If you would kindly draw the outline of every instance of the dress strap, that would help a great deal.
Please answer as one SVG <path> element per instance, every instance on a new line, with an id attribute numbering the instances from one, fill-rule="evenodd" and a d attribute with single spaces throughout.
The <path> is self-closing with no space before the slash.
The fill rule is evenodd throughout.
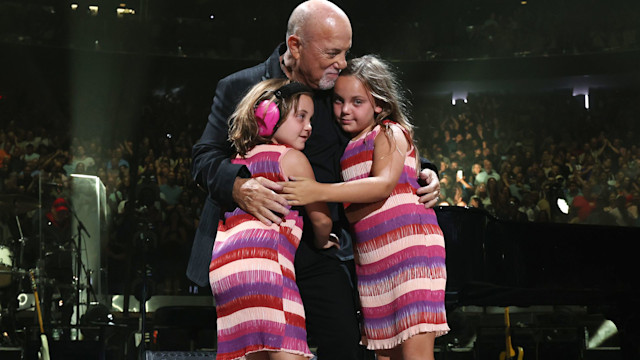
<path id="1" fill-rule="evenodd" d="M 383 120 L 382 124 L 388 129 L 392 127 L 392 126 L 396 126 L 400 128 L 404 135 L 410 145 L 410 146 L 407 152 L 410 152 L 414 147 L 414 143 L 412 138 L 407 129 L 398 123 L 388 119 L 384 120 Z"/>

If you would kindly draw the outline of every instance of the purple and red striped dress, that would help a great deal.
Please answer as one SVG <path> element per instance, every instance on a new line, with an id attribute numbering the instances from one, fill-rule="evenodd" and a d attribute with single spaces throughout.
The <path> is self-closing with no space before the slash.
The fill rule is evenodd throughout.
<path id="1" fill-rule="evenodd" d="M 216 360 L 242 359 L 246 354 L 258 351 L 282 351 L 312 357 L 306 339 L 305 315 L 294 272 L 294 258 L 302 233 L 302 218 L 297 211 L 291 211 L 280 225 L 266 226 L 254 217 L 237 208 L 224 214 L 224 221 L 220 220 L 209 269 L 209 277 L 216 304 L 218 345 Z M 286 177 L 280 166 L 280 159 L 291 149 L 281 145 L 266 144 L 257 146 L 249 152 L 245 158 L 236 158 L 232 162 L 246 165 L 254 177 L 262 176 L 274 181 L 285 181 Z"/>
<path id="2" fill-rule="evenodd" d="M 367 347 L 372 350 L 393 348 L 412 336 L 420 333 L 435 332 L 438 337 L 449 331 L 444 303 L 446 278 L 444 238 L 433 209 L 425 209 L 416 194 L 418 187 L 416 176 L 416 150 L 412 147 L 406 157 L 403 171 L 397 184 L 390 197 L 380 202 L 361 204 L 345 204 L 345 211 L 355 235 L 355 253 L 358 288 L 362 306 Z M 343 181 L 349 181 L 369 177 L 372 165 L 375 136 L 386 136 L 377 125 L 373 130 L 361 138 L 350 141 L 341 159 Z M 384 126 L 401 126 L 386 121 Z"/>

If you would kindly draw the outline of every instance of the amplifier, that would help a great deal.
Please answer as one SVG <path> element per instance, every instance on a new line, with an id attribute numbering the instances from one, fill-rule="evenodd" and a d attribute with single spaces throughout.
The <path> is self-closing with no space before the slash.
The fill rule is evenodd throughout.
<path id="1" fill-rule="evenodd" d="M 0 345 L 0 359 L 5 360 L 21 360 L 23 357 L 23 352 L 21 348 L 13 347 L 1 347 Z"/>

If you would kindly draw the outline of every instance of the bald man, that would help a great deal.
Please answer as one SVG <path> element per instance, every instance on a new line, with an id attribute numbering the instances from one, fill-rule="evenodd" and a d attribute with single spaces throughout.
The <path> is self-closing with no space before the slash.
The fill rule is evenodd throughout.
<path id="1" fill-rule="evenodd" d="M 282 214 L 288 214 L 287 203 L 277 192 L 281 189 L 278 185 L 263 178 L 252 178 L 246 167 L 230 163 L 234 152 L 228 140 L 228 119 L 246 91 L 261 80 L 285 77 L 305 84 L 314 89 L 314 107 L 313 130 L 304 150 L 319 182 L 331 183 L 341 181 L 339 160 L 349 139 L 332 119 L 331 90 L 341 70 L 346 67 L 346 55 L 351 46 L 352 29 L 348 16 L 337 5 L 325 0 L 309 0 L 296 7 L 289 18 L 285 43 L 280 44 L 265 62 L 233 74 L 219 81 L 206 127 L 200 140 L 193 148 L 193 177 L 208 193 L 195 239 L 187 273 L 190 279 L 201 286 L 208 284 L 208 270 L 221 209 L 231 209 L 238 206 L 266 224 L 280 223 Z M 305 309 L 307 330 L 311 346 L 316 345 L 318 358 L 322 360 L 349 359 L 363 359 L 366 352 L 359 344 L 360 336 L 357 315 L 358 299 L 352 280 L 353 256 L 348 224 L 341 204 L 329 204 L 334 223 L 333 232 L 340 237 L 341 249 L 318 250 L 313 245 L 313 232 L 305 215 L 303 236 L 295 257 L 296 278 Z M 437 173 L 426 169 L 420 176 L 429 184 L 419 191 L 426 206 L 434 206 L 439 189 Z"/>

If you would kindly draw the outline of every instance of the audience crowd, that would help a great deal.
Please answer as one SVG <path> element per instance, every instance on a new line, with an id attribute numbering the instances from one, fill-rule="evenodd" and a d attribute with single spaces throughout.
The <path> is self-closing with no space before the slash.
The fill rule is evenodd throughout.
<path id="1" fill-rule="evenodd" d="M 572 97 L 568 91 L 531 94 L 471 94 L 466 102 L 458 101 L 454 107 L 445 97 L 429 97 L 419 101 L 413 109 L 421 155 L 438 165 L 442 187 L 441 206 L 466 206 L 480 208 L 503 220 L 629 226 L 640 226 L 638 207 L 640 199 L 640 145 L 637 118 L 640 93 L 636 90 L 610 90 L 591 91 L 592 107 L 586 110 L 580 97 Z M 74 138 L 67 122 L 61 121 L 45 124 L 24 114 L 21 108 L 2 101 L 3 123 L 0 132 L 0 195 L 18 195 L 33 199 L 43 198 L 43 208 L 56 197 L 69 197 L 71 173 L 99 176 L 106 189 L 106 201 L 110 210 L 108 253 L 113 291 L 123 291 L 123 279 L 136 274 L 140 251 L 151 251 L 159 283 L 157 291 L 165 293 L 187 292 L 184 269 L 205 194 L 195 186 L 191 178 L 191 147 L 198 137 L 205 120 L 206 104 L 190 104 L 165 98 L 158 98 L 148 104 L 141 120 L 146 123 L 144 135 L 139 139 L 124 138 L 113 141 L 98 138 Z M 141 250 L 132 241 L 142 234 L 152 238 L 149 248 Z M 2 203 L 3 222 L 11 223 L 9 203 Z M 568 204 L 564 211 L 559 201 Z"/>
<path id="2" fill-rule="evenodd" d="M 640 95 L 639 91 L 599 90 L 591 91 L 592 106 L 587 110 L 584 105 L 584 96 L 573 97 L 568 90 L 541 94 L 478 94 L 453 106 L 441 98 L 421 103 L 417 125 L 426 124 L 417 130 L 424 141 L 422 145 L 423 155 L 438 164 L 443 192 L 442 205 L 466 206 L 483 208 L 500 219 L 520 221 L 553 222 L 623 226 L 640 226 L 637 209 L 640 202 L 640 143 L 637 138 L 639 129 L 636 119 Z"/>

